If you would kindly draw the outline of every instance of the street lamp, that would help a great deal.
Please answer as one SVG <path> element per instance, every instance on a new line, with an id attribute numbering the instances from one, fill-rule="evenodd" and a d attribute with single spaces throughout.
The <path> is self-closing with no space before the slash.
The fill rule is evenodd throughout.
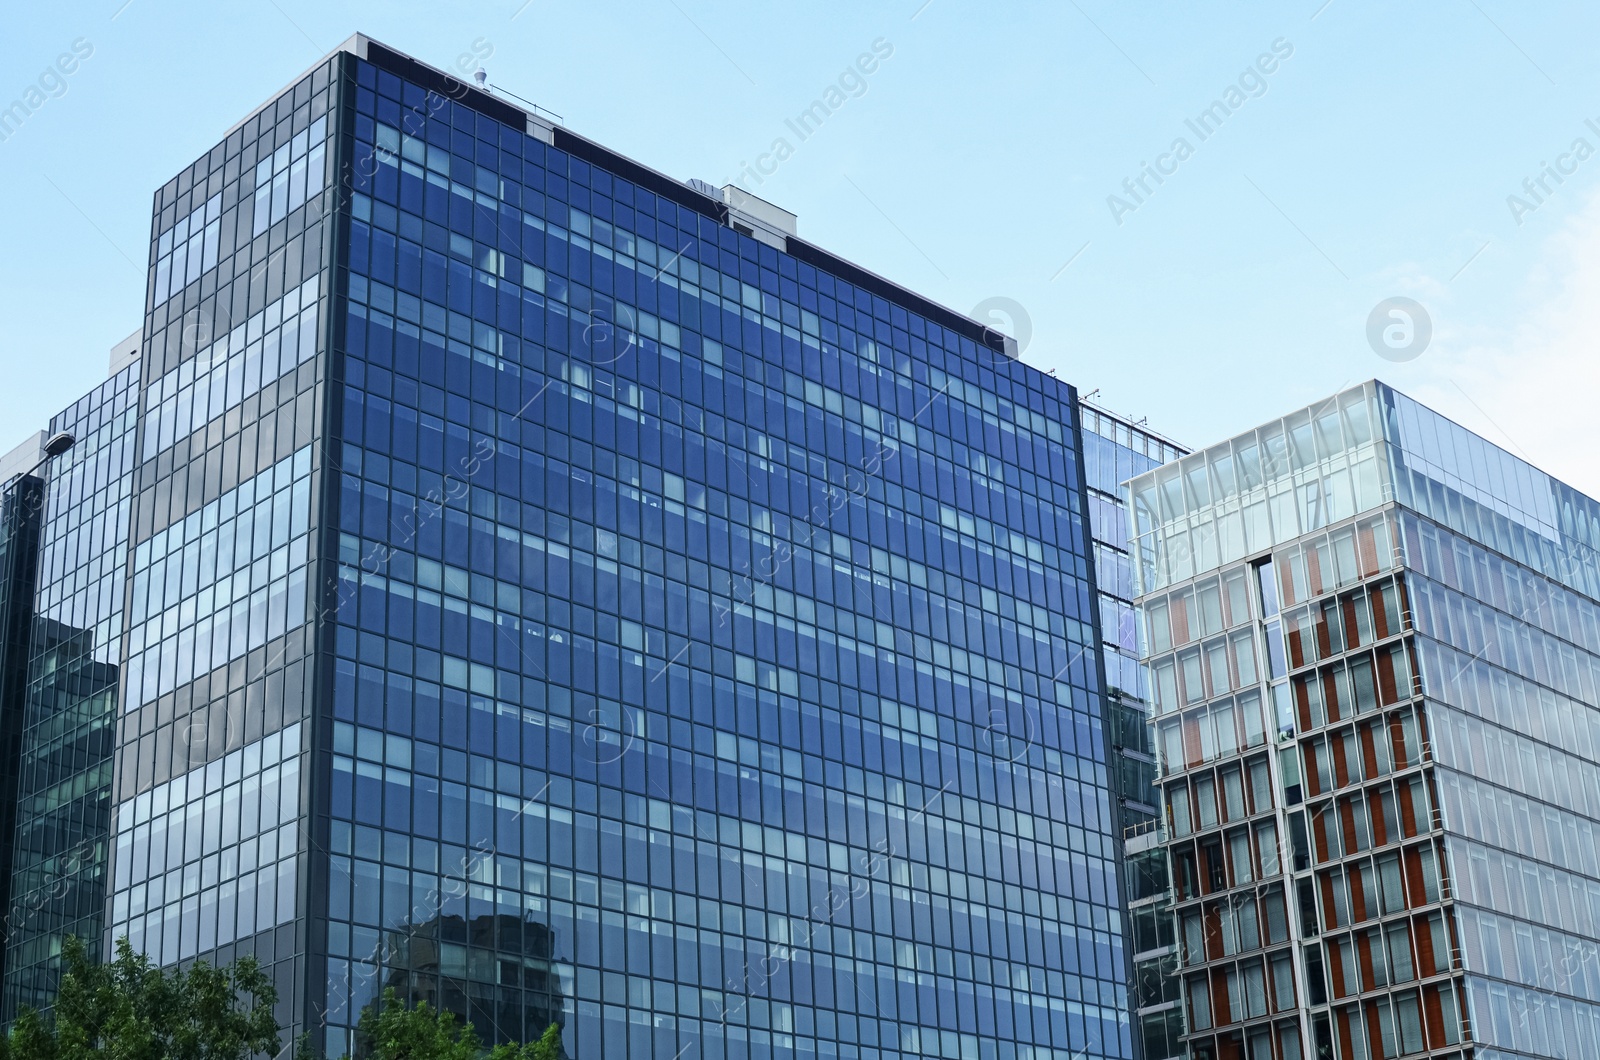
<path id="1" fill-rule="evenodd" d="M 61 431 L 54 435 L 45 442 L 44 447 L 45 459 L 53 458 L 62 454 L 69 450 L 76 442 L 75 436 L 70 431 Z"/>
<path id="2" fill-rule="evenodd" d="M 61 431 L 47 439 L 42 447 L 44 455 L 41 460 L 25 472 L 20 473 L 16 478 L 30 476 L 50 460 L 65 453 L 71 449 L 77 440 L 70 431 Z"/>

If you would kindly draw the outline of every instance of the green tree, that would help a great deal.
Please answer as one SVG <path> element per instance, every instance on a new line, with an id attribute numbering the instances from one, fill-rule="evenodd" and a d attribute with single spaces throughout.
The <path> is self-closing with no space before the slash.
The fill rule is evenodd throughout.
<path id="1" fill-rule="evenodd" d="M 385 990 L 379 1007 L 365 1009 L 358 1026 L 358 1036 L 368 1051 L 363 1055 L 369 1060 L 480 1060 L 484 1055 L 484 1048 L 472 1024 L 461 1024 L 452 1012 L 434 1010 L 426 1001 L 410 1008 L 391 987 Z M 487 1060 L 563 1060 L 560 1025 L 551 1024 L 537 1042 L 524 1045 L 502 1044 L 487 1052 Z"/>
<path id="2" fill-rule="evenodd" d="M 489 1055 L 488 1060 L 565 1060 L 561 1037 L 561 1027 L 557 1024 L 553 1023 L 548 1026 L 539 1039 L 535 1042 L 519 1046 L 514 1043 L 497 1046 Z"/>
<path id="3" fill-rule="evenodd" d="M 561 1035 L 561 1028 L 558 1024 L 552 1023 L 547 1028 L 539 1040 L 533 1045 L 530 1060 L 562 1060 L 563 1050 Z"/>
<path id="4" fill-rule="evenodd" d="M 276 1054 L 281 1044 L 273 1010 L 278 996 L 270 979 L 253 958 L 245 957 L 222 969 L 198 962 L 183 970 L 164 971 L 133 950 L 126 937 L 118 940 L 115 959 L 107 965 L 93 960 L 81 939 L 68 936 L 63 945 L 64 970 L 54 1010 L 47 1019 L 30 1010 L 23 1010 L 0 1049 L 0 1060 L 75 1060 L 98 1057 L 107 1060 L 243 1060 L 255 1053 Z"/>
<path id="5" fill-rule="evenodd" d="M 436 1011 L 424 1001 L 413 1008 L 407 1006 L 393 989 L 384 990 L 381 1007 L 364 1010 L 358 1026 L 358 1035 L 370 1049 L 369 1060 L 478 1060 L 483 1050 L 480 1040 L 470 1024 L 458 1025 L 455 1015 L 447 1011 Z"/>

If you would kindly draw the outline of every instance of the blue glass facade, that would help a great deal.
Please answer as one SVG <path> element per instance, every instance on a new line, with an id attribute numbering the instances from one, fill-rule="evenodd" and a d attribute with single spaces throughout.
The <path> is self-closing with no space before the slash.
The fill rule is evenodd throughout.
<path id="1" fill-rule="evenodd" d="M 335 1053 L 385 985 L 462 1013 L 492 1039 L 530 1038 L 559 1021 L 569 1056 L 1122 1057 L 1131 1049 L 1118 869 L 1120 825 L 1108 771 L 1098 610 L 1077 408 L 1072 388 L 1006 357 L 991 333 L 731 207 L 358 37 L 156 195 L 130 528 L 123 726 L 117 764 L 110 926 L 165 962 L 253 953 L 274 969 L 287 1022 Z"/>

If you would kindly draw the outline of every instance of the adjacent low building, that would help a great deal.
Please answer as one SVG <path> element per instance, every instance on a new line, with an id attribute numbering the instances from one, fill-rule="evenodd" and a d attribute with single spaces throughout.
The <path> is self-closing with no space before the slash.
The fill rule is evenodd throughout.
<path id="1" fill-rule="evenodd" d="M 105 925 L 112 771 L 117 729 L 128 534 L 140 366 L 123 341 L 112 351 L 109 378 L 49 421 L 48 428 L 17 449 L 0 470 L 0 565 L 0 609 L 6 633 L 0 641 L 0 732 L 3 736 L 5 769 L 0 775 L 0 883 L 6 910 L 0 953 L 4 973 L 3 1012 L 8 1021 L 24 1006 L 47 1007 L 56 993 L 62 937 L 68 933 L 97 940 Z"/>
<path id="2" fill-rule="evenodd" d="M 1600 809 L 1600 504 L 1383 384 L 1370 382 L 1131 480 L 1134 549 L 1176 912 L 1190 1056 L 1200 1058 L 1572 1057 L 1593 1055 L 1600 1033 L 1600 869 L 1595 838 Z"/>

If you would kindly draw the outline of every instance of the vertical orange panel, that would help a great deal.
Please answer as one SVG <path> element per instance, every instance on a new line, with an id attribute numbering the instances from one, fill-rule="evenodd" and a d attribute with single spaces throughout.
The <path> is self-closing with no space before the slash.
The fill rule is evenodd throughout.
<path id="1" fill-rule="evenodd" d="M 1433 932 L 1427 918 L 1419 918 L 1413 921 L 1412 930 L 1415 940 L 1416 962 L 1416 971 L 1418 978 L 1425 978 L 1434 973 L 1436 956 L 1433 943 Z"/>
<path id="2" fill-rule="evenodd" d="M 1351 913 L 1352 923 L 1368 919 L 1367 902 L 1363 875 L 1353 869 L 1347 873 L 1350 891 Z"/>
<path id="3" fill-rule="evenodd" d="M 1426 903 L 1421 858 L 1421 851 L 1417 848 L 1412 848 L 1405 851 L 1403 857 L 1408 898 L 1408 904 L 1412 907 L 1418 907 Z"/>
<path id="4" fill-rule="evenodd" d="M 1406 784 L 1402 790 L 1400 801 L 1400 819 L 1404 836 L 1413 837 L 1419 834 L 1414 796 L 1416 788 L 1411 784 Z"/>
<path id="5" fill-rule="evenodd" d="M 1445 1045 L 1447 1040 L 1440 991 L 1451 988 L 1447 985 L 1427 988 L 1423 992 L 1423 1010 L 1429 1047 L 1435 1048 Z"/>
<path id="6" fill-rule="evenodd" d="M 1327 716 L 1330 721 L 1336 720 L 1342 716 L 1339 685 L 1337 671 L 1333 669 L 1327 669 L 1322 674 L 1324 701 Z"/>
<path id="7" fill-rule="evenodd" d="M 1390 651 L 1379 651 L 1376 657 L 1379 697 L 1381 703 L 1385 705 L 1397 702 L 1403 697 L 1396 678 L 1393 659 Z M 1409 694 L 1409 688 L 1404 691 Z"/>
<path id="8" fill-rule="evenodd" d="M 1377 1006 L 1375 1002 L 1369 1002 L 1365 1007 L 1365 1013 L 1367 1021 L 1367 1031 L 1369 1038 L 1370 1055 L 1376 1059 L 1384 1056 Z"/>
<path id="9" fill-rule="evenodd" d="M 1375 537 L 1371 527 L 1363 526 L 1357 529 L 1357 543 L 1362 575 L 1366 578 L 1376 574 L 1380 570 Z"/>
<path id="10" fill-rule="evenodd" d="M 1351 1010 L 1343 1010 L 1338 1013 L 1337 1018 L 1338 1033 L 1340 1041 L 1340 1056 L 1349 1057 L 1354 1055 L 1352 1031 L 1350 1024 L 1350 1018 Z"/>
<path id="11" fill-rule="evenodd" d="M 1386 734 L 1391 744 L 1392 757 L 1397 769 L 1403 769 L 1413 764 L 1410 752 L 1406 744 L 1403 727 L 1399 724 L 1398 720 L 1392 720 L 1386 724 Z"/>
<path id="12" fill-rule="evenodd" d="M 1384 806 L 1392 804 L 1393 792 L 1387 788 L 1371 791 L 1368 796 L 1368 810 L 1369 822 L 1373 836 L 1373 847 L 1382 847 L 1396 838 L 1388 834 L 1387 816 L 1384 812 Z"/>

